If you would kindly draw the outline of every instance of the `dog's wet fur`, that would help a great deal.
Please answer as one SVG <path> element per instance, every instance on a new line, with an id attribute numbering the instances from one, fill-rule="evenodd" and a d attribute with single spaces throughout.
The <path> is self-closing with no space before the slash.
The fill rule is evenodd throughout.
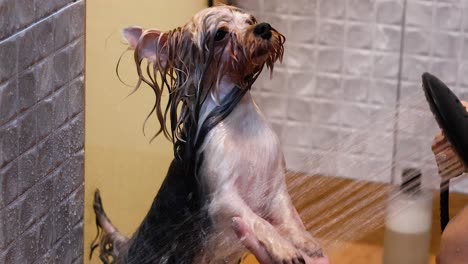
<path id="1" fill-rule="evenodd" d="M 285 182 L 285 163 L 279 140 L 253 100 L 250 91 L 252 85 L 265 66 L 272 74 L 274 63 L 282 59 L 285 37 L 267 23 L 258 23 L 255 17 L 238 8 L 230 6 L 217 6 L 200 11 L 185 26 L 166 32 L 153 29 L 145 30 L 135 26 L 123 30 L 123 34 L 134 54 L 139 80 L 136 89 L 145 83 L 154 90 L 156 99 L 152 113 L 160 123 L 160 129 L 156 135 L 163 134 L 174 143 L 174 157 L 166 177 L 146 217 L 131 238 L 124 237 L 111 222 L 103 210 L 100 194 L 96 192 L 94 205 L 98 234 L 91 249 L 100 248 L 100 258 L 105 263 L 172 263 L 176 264 L 195 263 L 237 263 L 246 252 L 250 242 L 260 245 L 266 254 L 258 257 L 264 263 L 305 263 L 307 259 L 323 258 L 323 254 L 317 242 L 305 229 L 288 195 Z M 161 97 L 166 89 L 169 97 L 167 105 L 163 107 Z"/>

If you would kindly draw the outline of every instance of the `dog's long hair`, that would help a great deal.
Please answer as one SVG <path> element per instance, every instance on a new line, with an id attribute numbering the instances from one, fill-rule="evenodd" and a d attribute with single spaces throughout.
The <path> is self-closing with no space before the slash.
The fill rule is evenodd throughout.
<path id="1" fill-rule="evenodd" d="M 228 116 L 243 96 L 250 88 L 265 66 L 272 72 L 274 63 L 282 59 L 285 37 L 276 32 L 272 40 L 273 44 L 268 46 L 268 58 L 260 63 L 251 59 L 261 44 L 252 39 L 245 39 L 241 36 L 228 32 L 225 41 L 229 41 L 230 45 L 219 46 L 216 42 L 223 21 L 214 8 L 206 10 L 204 14 L 194 18 L 184 27 L 165 32 L 154 30 L 143 31 L 138 43 L 134 45 L 134 58 L 139 79 L 135 91 L 144 83 L 151 87 L 155 95 L 154 105 L 145 122 L 152 116 L 156 116 L 159 126 L 154 138 L 161 134 L 173 142 L 174 158 L 167 175 L 147 215 L 137 231 L 118 254 L 112 246 L 101 248 L 100 258 L 107 263 L 134 263 L 192 263 L 194 256 L 200 253 L 210 229 L 210 222 L 205 206 L 209 199 L 203 189 L 203 177 L 198 174 L 198 169 L 203 160 L 203 153 L 197 152 L 209 131 Z M 219 96 L 219 87 L 221 80 L 228 73 L 231 80 L 235 80 L 236 86 L 222 101 Z M 208 96 L 218 105 L 201 121 L 202 107 Z M 103 226 L 100 221 L 108 221 L 99 199 L 96 213 L 98 229 Z M 102 232 L 100 238 L 95 241 L 109 241 L 109 234 Z M 162 105 L 162 96 L 166 89 L 168 94 L 167 106 Z M 145 49 L 149 45 L 154 51 L 149 59 Z M 227 7 L 233 12 L 244 12 L 234 7 Z"/>
<path id="2" fill-rule="evenodd" d="M 175 158 L 184 158 L 182 145 L 190 146 L 191 140 L 195 140 L 201 108 L 207 97 L 211 96 L 216 103 L 220 104 L 218 91 L 219 83 L 226 72 L 244 74 L 246 65 L 253 65 L 251 54 L 257 49 L 258 42 L 252 41 L 239 46 L 239 36 L 228 33 L 231 42 L 228 59 L 222 57 L 226 47 L 218 50 L 215 49 L 215 37 L 220 22 L 216 12 L 212 12 L 202 18 L 205 20 L 194 22 L 203 25 L 202 29 L 197 28 L 190 32 L 180 27 L 164 33 L 150 30 L 144 34 L 142 41 L 154 34 L 157 35 L 158 43 L 154 46 L 156 56 L 154 61 L 145 60 L 139 47 L 135 49 L 134 58 L 139 78 L 135 90 L 145 83 L 153 89 L 155 96 L 155 103 L 147 118 L 154 114 L 157 118 L 160 127 L 154 137 L 162 134 L 173 142 Z M 278 33 L 278 37 L 271 40 L 278 43 L 270 45 L 269 57 L 264 63 L 271 72 L 273 71 L 274 63 L 283 56 L 284 37 Z M 263 65 L 257 65 L 256 69 L 247 76 L 234 76 L 238 81 L 237 86 L 243 90 L 249 89 L 263 69 Z M 163 107 L 160 102 L 165 89 L 169 94 L 167 106 Z M 234 10 L 239 11 L 241 10 L 230 6 Z M 231 102 L 222 102 L 226 105 Z M 168 120 L 171 127 L 167 126 Z M 234 96 L 231 100 L 235 100 Z"/>

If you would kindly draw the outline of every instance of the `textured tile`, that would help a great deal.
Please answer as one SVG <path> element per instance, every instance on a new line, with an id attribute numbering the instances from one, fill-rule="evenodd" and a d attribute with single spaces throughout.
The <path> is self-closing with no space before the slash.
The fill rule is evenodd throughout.
<path id="1" fill-rule="evenodd" d="M 37 143 L 37 136 L 36 113 L 33 111 L 27 111 L 23 116 L 18 119 L 19 125 L 18 124 L 19 130 L 19 145 L 18 143 L 19 149 L 19 153 L 23 153 Z"/>
<path id="2" fill-rule="evenodd" d="M 299 147 L 306 148 L 311 146 L 310 133 L 312 133 L 312 130 L 310 125 L 302 123 L 294 123 L 286 125 L 284 130 L 283 133 L 282 141 L 285 146 L 294 147 Z"/>
<path id="3" fill-rule="evenodd" d="M 286 67 L 289 67 L 293 69 L 311 70 L 315 68 L 315 62 L 317 61 L 316 56 L 316 50 L 312 48 L 308 47 L 296 46 L 288 46 L 287 55 L 284 59 L 284 63 Z"/>
<path id="4" fill-rule="evenodd" d="M 459 81 L 464 85 L 468 86 L 468 74 L 466 74 L 468 71 L 468 61 L 464 61 L 460 63 L 459 68 L 459 76 L 460 80 Z"/>
<path id="5" fill-rule="evenodd" d="M 391 179 L 392 165 L 391 160 L 381 159 L 374 159 L 370 158 L 372 159 L 367 159 L 365 162 L 366 164 L 369 168 L 367 176 L 368 177 L 363 180 L 369 180 L 369 181 L 385 183 L 390 183 L 392 178 Z"/>
<path id="6" fill-rule="evenodd" d="M 354 20 L 363 21 L 368 21 L 372 20 L 375 16 L 375 0 L 347 0 L 348 5 L 347 6 L 347 17 Z"/>
<path id="7" fill-rule="evenodd" d="M 78 76 L 83 74 L 84 70 L 84 61 L 85 57 L 84 50 L 84 38 L 82 37 L 75 43 L 71 45 L 70 49 L 69 66 L 70 64 L 69 72 L 70 70 L 69 76 L 70 80 L 75 78 Z"/>
<path id="8" fill-rule="evenodd" d="M 306 165 L 305 172 L 311 175 L 324 175 L 335 176 L 339 175 L 338 170 L 340 166 L 337 164 L 341 161 L 337 160 L 338 154 L 335 152 L 326 151 L 326 152 L 315 151 L 311 151 L 306 154 Z"/>
<path id="9" fill-rule="evenodd" d="M 55 25 L 53 33 L 54 41 L 54 49 L 57 50 L 62 47 L 69 43 L 71 36 L 70 32 L 73 27 L 70 25 L 71 21 L 72 12 L 71 11 L 72 8 L 68 8 L 54 15 L 53 20 L 54 18 L 54 23 Z"/>
<path id="10" fill-rule="evenodd" d="M 65 236 L 71 229 L 69 221 L 69 215 L 70 213 L 68 203 L 64 202 L 59 205 L 55 206 L 52 210 L 52 220 L 54 224 L 56 235 L 56 239 L 59 239 Z M 63 256 L 64 252 L 58 252 L 56 251 L 54 255 L 57 260 L 62 260 L 66 263 L 71 263 L 71 256 Z M 58 244 L 62 251 L 70 251 L 67 246 Z M 65 240 L 61 240 L 62 243 Z M 72 252 L 68 252 L 69 255 Z"/>
<path id="11" fill-rule="evenodd" d="M 14 116 L 16 115 L 18 108 L 18 101 L 17 80 L 13 79 L 5 83 L 0 84 L 0 125 L 4 124 Z"/>
<path id="12" fill-rule="evenodd" d="M 458 39 L 456 34 L 451 33 L 439 32 L 435 32 L 433 35 L 433 52 L 434 56 L 444 58 L 455 58 L 459 56 L 461 49 L 461 43 Z"/>
<path id="13" fill-rule="evenodd" d="M 25 153 L 19 158 L 18 165 L 18 180 L 17 178 L 18 184 L 18 193 L 21 194 L 28 189 L 34 185 L 37 181 L 38 172 L 37 154 L 37 150 L 34 148 L 29 151 Z"/>
<path id="14" fill-rule="evenodd" d="M 34 63 L 50 54 L 54 49 L 53 41 L 54 41 L 53 35 L 54 25 L 51 20 L 44 20 L 26 31 L 19 42 L 19 51 L 18 55 L 19 63 L 19 71 L 21 71 L 32 65 Z"/>
<path id="15" fill-rule="evenodd" d="M 81 257 L 82 257 L 83 253 L 82 254 L 84 245 L 82 244 L 84 233 L 84 228 L 82 223 L 73 228 L 73 229 L 70 234 L 71 243 L 70 247 L 72 251 L 72 259 L 77 259 Z M 78 199 L 84 199 L 84 195 L 81 193 L 80 195 L 76 195 Z M 79 211 L 75 214 L 78 215 L 83 215 L 83 213 Z M 76 263 L 83 263 L 83 261 L 79 262 L 78 260 Z M 79 204 L 84 204 L 80 202 Z M 83 187 L 83 191 L 84 193 L 84 189 Z"/>
<path id="16" fill-rule="evenodd" d="M 35 14 L 34 5 L 32 5 L 30 0 L 15 0 L 15 8 L 14 13 L 16 17 L 16 23 L 18 23 L 18 28 L 23 28 L 27 26 L 32 23 L 35 19 Z"/>
<path id="17" fill-rule="evenodd" d="M 36 84 L 34 76 L 34 72 L 32 70 L 28 70 L 19 76 L 18 91 L 19 106 L 18 107 L 20 112 L 21 112 L 27 109 L 32 106 L 36 103 Z"/>
<path id="18" fill-rule="evenodd" d="M 289 94 L 290 92 L 288 87 L 287 86 L 287 80 L 288 76 L 287 72 L 280 69 L 278 69 L 274 71 L 272 78 L 270 78 L 270 73 L 267 71 L 263 72 L 260 76 L 256 83 L 260 84 L 259 89 L 260 91 L 268 93 L 285 94 Z"/>
<path id="19" fill-rule="evenodd" d="M 46 216 L 39 225 L 38 247 L 38 255 L 45 255 L 52 247 L 55 241 L 56 234 L 55 233 L 54 223 L 52 221 L 51 216 L 52 215 L 48 214 Z M 42 263 L 50 263 L 48 262 L 39 262 Z"/>
<path id="20" fill-rule="evenodd" d="M 373 26 L 368 24 L 360 23 L 358 24 L 353 24 L 349 25 L 349 27 L 347 31 L 347 45 L 352 48 L 365 49 L 369 49 L 372 47 L 373 39 Z"/>
<path id="21" fill-rule="evenodd" d="M 54 157 L 54 144 L 53 137 L 48 137 L 45 141 L 41 143 L 36 147 L 38 155 L 36 156 L 38 157 L 37 162 L 38 169 L 37 170 L 37 174 L 36 178 L 42 178 L 49 174 L 54 168 Z"/>
<path id="22" fill-rule="evenodd" d="M 0 248 L 4 248 L 4 246 L 12 242 L 16 237 L 19 231 L 19 226 L 18 217 L 19 219 L 18 210 L 18 205 L 19 204 L 15 203 L 3 209 L 0 213 L 0 221 L 3 223 L 0 226 L 0 234 L 2 238 L 0 241 Z"/>
<path id="23" fill-rule="evenodd" d="M 431 63 L 431 64 L 429 68 L 429 71 L 440 79 L 445 83 L 448 85 L 455 85 L 457 81 L 458 65 L 456 61 L 446 60 L 436 60 Z"/>
<path id="24" fill-rule="evenodd" d="M 288 81 L 288 84 L 287 89 L 288 93 L 293 94 L 299 96 L 308 96 L 313 94 L 315 89 L 316 84 L 315 86 L 316 81 L 312 72 L 292 72 Z"/>
<path id="25" fill-rule="evenodd" d="M 369 106 L 369 119 L 372 123 L 372 130 L 376 133 L 382 133 L 387 132 L 394 133 L 395 123 L 396 122 L 395 118 L 395 108 L 392 106 L 387 106 L 384 105 L 380 106 Z"/>
<path id="26" fill-rule="evenodd" d="M 396 102 L 397 92 L 397 84 L 396 80 L 394 81 L 380 80 L 373 80 L 369 88 L 368 93 L 369 102 L 374 104 L 381 105 L 390 106 L 394 106 Z"/>
<path id="27" fill-rule="evenodd" d="M 317 77 L 317 83 L 316 88 L 314 92 L 314 96 L 320 98 L 337 99 L 341 96 L 342 92 L 342 88 L 341 86 L 342 80 L 338 77 L 340 76 L 328 75 L 323 75 L 319 74 Z"/>
<path id="28" fill-rule="evenodd" d="M 407 1 L 406 18 L 406 25 L 410 26 L 427 27 L 431 27 L 432 23 L 433 8 L 431 2 L 417 1 Z"/>
<path id="29" fill-rule="evenodd" d="M 83 111 L 84 111 L 84 78 L 83 76 L 78 78 L 71 83 L 68 88 L 69 90 L 68 94 L 69 96 L 69 113 L 70 117 L 72 117 Z M 277 79 L 279 74 L 280 77 L 282 75 L 277 73 L 276 73 L 275 75 Z"/>
<path id="30" fill-rule="evenodd" d="M 316 32 L 316 21 L 314 18 L 306 17 L 295 17 L 290 19 L 289 24 L 290 22 L 290 28 L 287 40 L 289 42 L 303 44 L 313 44 L 315 41 L 318 34 Z"/>
<path id="31" fill-rule="evenodd" d="M 372 87 L 370 87 L 370 82 L 368 79 L 356 77 L 347 77 L 344 81 L 344 87 L 343 91 L 344 93 L 344 97 L 347 101 L 358 102 L 363 102 L 367 101 L 368 95 L 368 90 L 372 89 Z"/>
<path id="32" fill-rule="evenodd" d="M 276 119 L 274 118 L 280 119 L 285 117 L 285 115 L 287 107 L 287 101 L 283 100 L 283 96 L 263 94 L 265 95 L 256 96 L 256 101 L 259 107 L 264 115 L 269 118 Z"/>
<path id="33" fill-rule="evenodd" d="M 42 101 L 38 103 L 35 110 L 37 115 L 37 139 L 40 140 L 42 139 L 51 133 L 53 127 L 54 121 L 52 117 L 53 117 L 54 110 L 54 106 L 52 98 L 48 98 L 48 99 Z"/>
<path id="34" fill-rule="evenodd" d="M 399 116 L 399 122 L 398 126 L 399 130 L 405 133 L 412 135 L 418 134 L 421 130 L 421 129 L 418 125 L 418 120 L 420 119 L 421 115 L 421 113 L 417 110 L 409 109 L 401 112 Z"/>
<path id="35" fill-rule="evenodd" d="M 75 4 L 68 7 L 54 16 L 55 21 L 54 22 L 55 26 L 54 31 L 54 44 L 55 50 L 66 45 L 71 41 L 84 34 L 84 1 L 80 1 Z"/>
<path id="36" fill-rule="evenodd" d="M 319 44 L 329 46 L 342 46 L 344 42 L 344 25 L 343 23 L 339 23 L 326 21 L 321 21 L 319 24 L 319 33 L 318 31 L 319 39 Z"/>
<path id="37" fill-rule="evenodd" d="M 421 145 L 418 139 L 410 134 L 404 133 L 400 133 L 397 139 L 397 156 L 398 160 L 402 160 L 415 162 L 419 162 L 422 158 L 421 154 L 422 148 L 421 150 Z"/>
<path id="38" fill-rule="evenodd" d="M 38 101 L 51 94 L 53 90 L 58 87 L 58 82 L 55 80 L 56 78 L 54 71 L 54 61 L 51 57 L 38 64 L 33 68 L 33 75 L 36 93 L 36 100 Z"/>
<path id="39" fill-rule="evenodd" d="M 376 5 L 376 15 L 377 23 L 386 24 L 392 24 L 399 25 L 402 23 L 403 13 L 404 12 L 403 7 L 403 0 L 377 0 Z"/>
<path id="40" fill-rule="evenodd" d="M 365 149 L 366 154 L 372 157 L 377 157 L 386 160 L 390 162 L 391 161 L 394 144 L 393 140 L 394 134 L 386 132 L 387 133 L 382 133 L 372 132 L 365 141 L 366 143 L 366 151 Z"/>
<path id="41" fill-rule="evenodd" d="M 361 166 L 365 163 L 365 158 L 357 156 L 347 155 L 340 155 L 339 160 L 340 165 L 338 169 L 339 176 L 346 178 L 358 180 L 369 180 L 367 181 L 374 180 L 369 175 L 369 170 L 370 168 L 366 166 Z"/>
<path id="42" fill-rule="evenodd" d="M 281 14 L 289 14 L 290 8 L 292 6 L 289 2 L 281 0 L 269 0 L 263 7 L 265 12 Z"/>
<path id="43" fill-rule="evenodd" d="M 296 15 L 309 15 L 314 14 L 317 9 L 317 1 L 319 0 L 295 0 L 295 4 L 291 5 L 290 6 L 290 10 L 291 14 Z M 288 1 L 283 1 L 286 2 Z"/>
<path id="44" fill-rule="evenodd" d="M 7 37 L 11 35 L 18 27 L 18 25 L 15 11 L 16 7 L 15 8 L 16 0 L 2 0 L 4 1 L 0 1 L 0 23 L 3 27 L 0 27 L 0 39 L 6 38 Z"/>
<path id="45" fill-rule="evenodd" d="M 250 12 L 253 12 L 260 11 L 263 5 L 264 0 L 237 0 L 239 1 L 235 1 L 236 6 L 240 7 L 241 8 Z"/>
<path id="46" fill-rule="evenodd" d="M 69 115 L 69 89 L 66 88 L 68 87 L 64 87 L 58 91 L 52 98 L 54 107 L 53 110 L 53 115 L 52 117 L 54 122 L 53 125 L 55 128 L 60 126 L 65 123 L 68 119 Z"/>
<path id="47" fill-rule="evenodd" d="M 381 26 L 380 25 L 376 27 L 374 42 L 374 47 L 379 50 L 386 51 L 390 51 L 397 52 L 400 50 L 401 42 L 401 32 L 400 28 L 397 27 Z"/>
<path id="48" fill-rule="evenodd" d="M 366 154 L 366 146 L 367 142 L 366 140 L 370 131 L 360 129 L 354 130 L 346 129 L 341 129 L 339 135 L 340 139 L 339 143 L 341 144 L 338 147 L 344 155 L 351 155 L 349 154 L 357 155 L 361 155 L 361 156 Z"/>
<path id="49" fill-rule="evenodd" d="M 36 15 L 36 19 L 38 19 L 46 16 L 56 11 L 60 8 L 64 6 L 68 3 L 74 1 L 72 0 L 50 0 L 46 1 L 38 0 L 33 0 L 34 2 L 34 6 Z"/>
<path id="50" fill-rule="evenodd" d="M 312 109 L 312 124 L 323 124 L 334 125 L 338 123 L 339 121 L 339 108 L 337 104 L 333 102 L 329 102 L 314 100 L 312 100 L 310 104 Z"/>
<path id="51" fill-rule="evenodd" d="M 456 31 L 460 30 L 462 21 L 462 3 L 453 3 L 445 5 L 436 5 L 435 14 L 435 19 L 434 23 L 436 28 L 442 30 L 447 30 Z"/>
<path id="52" fill-rule="evenodd" d="M 5 41 L 0 44 L 0 61 L 3 63 L 0 63 L 0 84 L 10 78 L 16 73 L 17 69 L 17 43 L 14 38 L 11 40 Z"/>
<path id="53" fill-rule="evenodd" d="M 404 42 L 404 53 L 407 54 L 423 55 L 424 56 L 429 55 L 430 51 L 431 36 L 430 31 L 421 29 L 411 29 L 407 28 L 405 33 Z"/>
<path id="54" fill-rule="evenodd" d="M 16 198 L 18 194 L 18 190 L 17 186 L 18 184 L 16 180 L 18 176 L 18 162 L 15 160 L 2 169 L 0 169 L 0 190 L 2 194 L 2 198 L 0 201 L 0 207 L 3 208 L 11 202 Z"/>
<path id="55" fill-rule="evenodd" d="M 53 157 L 53 161 L 52 166 L 56 168 L 58 167 L 65 161 L 70 157 L 70 140 L 72 131 L 70 130 L 71 126 L 71 125 L 67 124 L 58 130 L 52 135 L 53 139 L 52 139 L 55 144 L 53 147 L 53 154 L 52 152 Z"/>
<path id="56" fill-rule="evenodd" d="M 71 48 L 69 47 L 65 49 L 54 55 L 53 60 L 53 66 L 52 70 L 54 85 L 53 84 L 54 89 L 60 88 L 61 87 L 67 83 L 71 78 L 71 63 L 70 54 Z"/>
<path id="57" fill-rule="evenodd" d="M 8 163 L 18 156 L 19 152 L 18 145 L 18 122 L 15 120 L 0 129 L 0 168 Z"/>
<path id="58" fill-rule="evenodd" d="M 369 112 L 367 108 L 359 105 L 349 104 L 344 104 L 340 106 L 340 115 L 341 125 L 345 127 L 348 127 L 364 129 L 369 125 Z"/>
<path id="59" fill-rule="evenodd" d="M 379 78 L 383 78 L 392 79 L 394 80 L 398 78 L 399 68 L 399 55 L 395 53 L 396 54 L 389 54 L 375 55 L 374 58 L 374 63 L 373 76 Z"/>
<path id="60" fill-rule="evenodd" d="M 325 18 L 341 19 L 344 18 L 345 10 L 345 5 L 344 1 L 340 0 L 319 0 L 319 16 Z"/>
<path id="61" fill-rule="evenodd" d="M 312 106 L 310 102 L 311 101 L 307 99 L 297 98 L 289 98 L 288 101 L 288 105 L 287 116 L 288 120 L 299 121 L 306 122 L 310 120 L 310 117 L 312 113 Z"/>
<path id="62" fill-rule="evenodd" d="M 293 171 L 298 172 L 303 172 L 307 170 L 306 164 L 306 160 L 305 160 L 308 153 L 306 151 L 292 148 L 285 147 L 284 150 L 285 159 L 287 168 L 288 168 Z"/>
<path id="63" fill-rule="evenodd" d="M 372 71 L 373 61 L 372 54 L 367 51 L 362 51 L 348 50 L 350 51 L 345 51 L 345 55 L 344 59 L 345 65 L 345 71 L 347 74 L 361 76 L 369 76 Z"/>
<path id="64" fill-rule="evenodd" d="M 315 149 L 318 149 L 326 151 L 331 149 L 336 148 L 339 136 L 339 134 L 336 128 L 332 128 L 321 126 L 313 126 L 306 132 L 304 136 L 308 138 L 309 142 L 309 146 Z"/>
<path id="65" fill-rule="evenodd" d="M 427 71 L 429 67 L 429 63 L 427 58 L 426 58 L 406 56 L 403 58 L 402 73 L 402 78 L 403 80 L 414 81 L 419 82 L 422 74 L 423 73 Z"/>
<path id="66" fill-rule="evenodd" d="M 343 65 L 343 50 L 339 48 L 319 48 L 318 51 L 318 60 L 317 58 L 318 71 L 336 73 L 340 73 L 342 69 Z"/>

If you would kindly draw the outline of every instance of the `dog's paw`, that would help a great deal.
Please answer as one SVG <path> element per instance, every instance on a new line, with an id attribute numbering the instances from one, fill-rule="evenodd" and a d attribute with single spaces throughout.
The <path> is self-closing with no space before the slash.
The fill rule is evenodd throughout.
<path id="1" fill-rule="evenodd" d="M 306 263 L 304 258 L 300 249 L 297 248 L 291 243 L 282 237 L 278 235 L 269 234 L 265 238 L 261 235 L 258 236 L 259 243 L 264 246 L 266 250 L 269 254 L 274 263 L 295 264 L 302 264 Z"/>
<path id="2" fill-rule="evenodd" d="M 303 252 L 308 256 L 312 258 L 323 258 L 324 254 L 319 242 L 313 238 L 310 234 L 306 233 L 307 234 L 303 234 L 297 235 L 292 237 L 292 241 L 295 247 L 302 251 Z"/>
<path id="3" fill-rule="evenodd" d="M 300 250 L 296 248 L 293 244 L 282 237 L 274 231 L 269 233 L 262 232 L 259 234 L 254 234 L 250 228 L 245 223 L 240 217 L 234 217 L 232 220 L 232 226 L 235 233 L 242 243 L 257 259 L 262 264 L 305 264 L 306 262 Z"/>

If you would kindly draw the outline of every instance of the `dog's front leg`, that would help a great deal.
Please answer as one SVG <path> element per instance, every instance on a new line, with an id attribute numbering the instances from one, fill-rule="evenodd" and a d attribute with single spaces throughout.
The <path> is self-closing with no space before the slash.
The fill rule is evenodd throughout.
<path id="1" fill-rule="evenodd" d="M 213 197 L 213 201 L 210 207 L 210 214 L 220 226 L 227 226 L 222 223 L 233 223 L 232 221 L 237 218 L 242 220 L 242 221 L 255 237 L 265 248 L 268 254 L 271 259 L 271 263 L 288 263 L 295 264 L 304 263 L 304 259 L 300 250 L 299 250 L 290 242 L 282 237 L 277 231 L 269 222 L 255 214 L 251 209 L 238 194 L 230 190 Z"/>
<path id="2" fill-rule="evenodd" d="M 310 257 L 315 258 L 320 258 L 324 256 L 320 244 L 305 228 L 300 217 L 292 203 L 286 190 L 283 192 L 276 196 L 272 203 L 272 213 L 269 218 L 272 223 L 279 229 L 281 233 L 291 241 L 294 245 L 296 247 L 305 253 Z"/>

